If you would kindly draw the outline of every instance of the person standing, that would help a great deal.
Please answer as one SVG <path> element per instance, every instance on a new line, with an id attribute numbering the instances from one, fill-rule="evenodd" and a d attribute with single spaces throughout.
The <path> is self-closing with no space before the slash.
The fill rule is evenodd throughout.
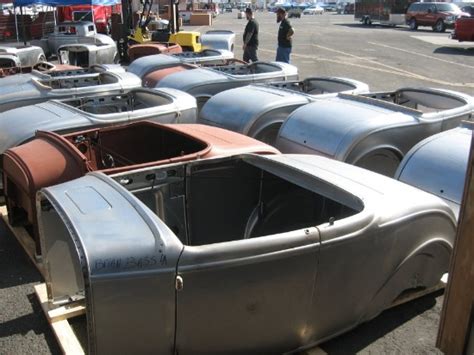
<path id="1" fill-rule="evenodd" d="M 290 56 L 292 48 L 292 37 L 294 33 L 294 30 L 286 17 L 286 10 L 283 8 L 278 8 L 276 13 L 277 19 L 277 23 L 280 23 L 278 34 L 278 44 L 276 56 L 276 61 L 290 63 Z"/>
<path id="2" fill-rule="evenodd" d="M 242 47 L 244 51 L 243 56 L 243 61 L 248 62 L 252 61 L 253 62 L 258 61 L 257 52 L 259 42 L 258 39 L 259 26 L 257 21 L 253 18 L 253 12 L 251 8 L 246 8 L 245 13 L 248 21 L 244 31 L 243 40 L 243 47 Z"/>

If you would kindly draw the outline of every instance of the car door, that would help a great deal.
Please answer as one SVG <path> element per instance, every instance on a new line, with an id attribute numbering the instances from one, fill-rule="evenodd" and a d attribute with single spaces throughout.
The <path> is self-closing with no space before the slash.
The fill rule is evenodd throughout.
<path id="1" fill-rule="evenodd" d="M 425 13 L 424 24 L 427 25 L 431 26 L 435 24 L 436 20 L 436 6 L 431 4 L 432 5 L 428 5 L 428 7 Z"/>
<path id="2" fill-rule="evenodd" d="M 308 322 L 307 318 L 313 296 L 317 267 L 319 244 L 319 232 L 317 228 L 306 229 L 274 235 L 199 246 L 185 246 L 178 265 L 177 316 L 176 351 L 183 354 L 194 353 L 217 353 L 282 352 L 297 348 L 303 344 Z"/>

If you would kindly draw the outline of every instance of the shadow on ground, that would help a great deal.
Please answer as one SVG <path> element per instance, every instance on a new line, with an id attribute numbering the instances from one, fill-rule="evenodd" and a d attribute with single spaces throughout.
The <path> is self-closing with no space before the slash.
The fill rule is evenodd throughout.
<path id="1" fill-rule="evenodd" d="M 468 48 L 460 47 L 451 47 L 445 46 L 436 48 L 433 53 L 440 54 L 455 55 L 474 56 L 474 42 L 472 42 L 472 47 Z"/>
<path id="2" fill-rule="evenodd" d="M 442 294 L 444 290 L 441 290 L 425 296 L 418 299 L 385 311 L 374 319 L 368 322 L 363 324 L 351 331 L 325 343 L 320 345 L 320 348 L 329 354 L 350 354 L 357 353 L 403 324 L 434 307 L 436 303 L 436 298 Z"/>

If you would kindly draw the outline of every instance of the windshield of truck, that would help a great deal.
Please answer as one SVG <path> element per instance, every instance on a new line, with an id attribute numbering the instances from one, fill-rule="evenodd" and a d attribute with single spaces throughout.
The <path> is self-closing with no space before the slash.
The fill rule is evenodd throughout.
<path id="1" fill-rule="evenodd" d="M 436 6 L 438 11 L 449 12 L 458 12 L 460 11 L 459 7 L 453 4 L 449 3 L 444 3 L 440 4 L 437 4 Z"/>

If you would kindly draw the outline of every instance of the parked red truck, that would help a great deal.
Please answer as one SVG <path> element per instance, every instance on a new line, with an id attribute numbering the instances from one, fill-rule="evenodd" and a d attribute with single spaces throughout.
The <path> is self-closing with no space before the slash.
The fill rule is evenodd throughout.
<path id="1" fill-rule="evenodd" d="M 451 38 L 456 39 L 461 42 L 464 41 L 474 41 L 474 17 L 463 17 L 458 19 L 455 23 L 455 27 L 453 32 L 451 36 Z"/>

